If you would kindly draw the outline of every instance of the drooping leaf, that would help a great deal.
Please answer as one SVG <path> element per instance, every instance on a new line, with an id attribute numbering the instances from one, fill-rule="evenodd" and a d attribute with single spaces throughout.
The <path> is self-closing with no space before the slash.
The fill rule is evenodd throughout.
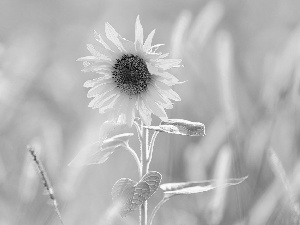
<path id="1" fill-rule="evenodd" d="M 84 149 L 79 152 L 77 156 L 73 159 L 69 165 L 72 166 L 79 166 L 104 163 L 109 157 L 112 153 L 118 149 L 125 148 L 127 144 L 129 139 L 133 134 L 134 133 L 125 133 L 123 134 L 117 135 L 103 141 L 99 141 L 88 146 Z"/>
<path id="2" fill-rule="evenodd" d="M 165 198 L 169 198 L 176 195 L 183 195 L 199 193 L 204 192 L 215 189 L 216 188 L 222 188 L 242 183 L 248 177 L 244 177 L 242 178 L 233 178 L 225 180 L 211 180 L 196 182 L 192 182 L 172 183 L 168 183 L 160 185 L 160 188 L 164 191 L 165 197 Z"/>
<path id="3" fill-rule="evenodd" d="M 145 126 L 145 128 L 157 131 L 169 133 L 174 134 L 186 135 L 191 136 L 205 136 L 205 125 L 199 122 L 192 122 L 187 120 L 179 119 L 170 119 L 166 121 L 162 121 L 160 125 L 158 126 Z"/>
<path id="4" fill-rule="evenodd" d="M 138 182 L 133 181 L 127 178 L 122 178 L 116 182 L 112 189 L 112 197 L 114 201 L 122 201 L 123 205 L 119 214 L 123 217 L 127 216 L 129 213 L 134 211 L 153 195 L 158 188 L 161 180 L 161 174 L 155 171 L 151 171 L 143 176 L 141 180 Z"/>
<path id="5" fill-rule="evenodd" d="M 106 121 L 100 126 L 99 135 L 99 141 L 101 145 L 102 143 L 110 134 L 110 133 L 118 127 L 118 123 L 117 125 L 114 121 L 112 121 L 108 120 L 110 121 Z"/>
<path id="6" fill-rule="evenodd" d="M 125 147 L 121 145 L 119 145 L 114 147 L 103 149 L 90 156 L 87 160 L 87 165 L 96 164 L 101 164 L 107 161 L 107 160 L 110 156 L 113 153 L 117 150 L 119 150 L 123 148 L 125 149 Z"/>
<path id="7" fill-rule="evenodd" d="M 123 142 L 127 143 L 128 142 L 130 137 L 134 135 L 133 133 L 124 133 L 122 134 L 116 135 L 104 141 L 106 143 L 110 141 Z"/>
<path id="8" fill-rule="evenodd" d="M 122 134 L 116 135 L 103 141 L 102 146 L 101 145 L 102 150 L 106 150 L 104 149 L 115 147 L 121 145 L 125 146 L 128 142 L 130 137 L 134 135 L 133 133 L 124 133 Z"/>

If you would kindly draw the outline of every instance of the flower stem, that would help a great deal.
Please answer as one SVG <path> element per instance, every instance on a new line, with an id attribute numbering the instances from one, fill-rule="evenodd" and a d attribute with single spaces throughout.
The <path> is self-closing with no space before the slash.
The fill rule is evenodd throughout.
<path id="1" fill-rule="evenodd" d="M 127 149 L 131 154 L 135 160 L 137 164 L 138 168 L 139 177 L 142 177 L 142 166 L 138 157 L 135 151 L 128 145 L 126 147 Z"/>
<path id="2" fill-rule="evenodd" d="M 149 225 L 152 225 L 152 223 L 156 213 L 160 208 L 163 204 L 169 200 L 169 198 L 165 198 L 165 196 L 156 206 L 153 211 L 149 219 Z"/>
<path id="3" fill-rule="evenodd" d="M 152 159 L 153 149 L 155 141 L 156 138 L 159 133 L 158 131 L 155 131 L 152 136 L 149 147 L 149 150 L 147 156 L 147 170 L 149 170 L 150 163 Z"/>
<path id="4" fill-rule="evenodd" d="M 140 139 L 141 149 L 141 161 L 142 173 L 140 177 L 141 178 L 146 174 L 148 173 L 148 166 L 147 157 L 149 150 L 148 142 L 149 136 L 149 132 L 146 128 L 144 131 L 143 124 L 142 122 L 140 127 L 141 133 Z M 140 225 L 147 225 L 147 201 L 146 201 L 141 205 L 140 210 Z"/>
<path id="5" fill-rule="evenodd" d="M 149 146 L 148 144 L 149 142 L 149 130 L 147 129 L 144 130 L 145 137 L 143 137 L 143 144 L 142 161 L 142 169 L 143 175 L 147 174 L 148 172 L 148 168 L 147 164 L 148 164 Z"/>

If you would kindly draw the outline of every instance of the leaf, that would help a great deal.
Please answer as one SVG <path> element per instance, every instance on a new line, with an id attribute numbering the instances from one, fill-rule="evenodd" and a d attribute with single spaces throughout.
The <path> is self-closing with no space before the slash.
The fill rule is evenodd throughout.
<path id="1" fill-rule="evenodd" d="M 159 172 L 153 171 L 148 172 L 146 175 L 145 174 L 141 180 L 141 182 L 145 182 L 149 185 L 150 189 L 150 196 L 148 196 L 148 198 L 151 197 L 158 188 L 161 180 L 162 176 Z"/>
<path id="2" fill-rule="evenodd" d="M 199 122 L 192 122 L 187 120 L 179 119 L 170 119 L 166 121 L 162 121 L 160 125 L 158 126 L 145 126 L 146 129 L 149 129 L 157 131 L 169 133 L 174 134 L 186 135 L 191 136 L 205 136 L 205 125 Z"/>
<path id="3" fill-rule="evenodd" d="M 101 164 L 107 161 L 107 160 L 112 153 L 114 153 L 114 151 L 119 150 L 123 148 L 125 149 L 125 147 L 120 145 L 117 146 L 103 149 L 102 149 L 98 151 L 94 154 L 91 155 L 87 158 L 86 165 L 97 164 Z"/>
<path id="4" fill-rule="evenodd" d="M 79 152 L 75 158 L 71 161 L 70 166 L 79 166 L 104 163 L 109 157 L 112 153 L 113 153 L 118 149 L 125 148 L 128 143 L 130 137 L 133 136 L 133 133 L 123 133 L 125 134 L 120 134 L 112 137 L 101 142 L 101 141 L 96 142 L 88 146 Z"/>
<path id="5" fill-rule="evenodd" d="M 108 148 L 113 146 L 122 145 L 126 145 L 128 142 L 130 137 L 134 135 L 133 133 L 124 133 L 122 134 L 116 135 L 110 138 L 103 141 L 102 149 L 103 147 L 103 149 Z"/>
<path id="6" fill-rule="evenodd" d="M 106 121 L 101 125 L 99 133 L 99 142 L 102 143 L 109 135 L 113 130 L 115 130 L 116 127 L 118 127 L 118 124 L 117 124 L 112 121 Z"/>
<path id="7" fill-rule="evenodd" d="M 160 188 L 164 191 L 165 197 L 165 198 L 169 198 L 176 195 L 183 195 L 199 193 L 204 192 L 215 189 L 216 188 L 222 188 L 242 183 L 248 177 L 244 177 L 242 178 L 233 178 L 225 180 L 210 180 L 198 182 L 192 182 L 172 183 L 168 183 L 160 185 Z"/>
<path id="8" fill-rule="evenodd" d="M 139 182 L 132 181 L 131 179 L 125 178 L 118 180 L 115 184 L 112 189 L 112 196 L 113 200 L 119 202 L 121 201 L 123 205 L 119 214 L 123 217 L 127 216 L 129 213 L 134 211 L 147 200 L 151 197 L 158 188 L 161 180 L 161 174 L 155 171 L 151 171 L 144 175 Z"/>
<path id="9" fill-rule="evenodd" d="M 148 184 L 144 182 L 139 182 L 134 186 L 134 190 L 131 197 L 126 201 L 126 203 L 120 213 L 121 217 L 126 217 L 129 213 L 134 211 L 148 199 L 147 196 L 151 195 L 150 194 L 150 189 Z"/>
<path id="10" fill-rule="evenodd" d="M 113 200 L 123 198 L 121 197 L 125 197 L 127 200 L 126 196 L 131 197 L 133 194 L 135 188 L 133 187 L 138 183 L 128 178 L 121 178 L 115 183 L 112 189 L 111 195 Z"/>

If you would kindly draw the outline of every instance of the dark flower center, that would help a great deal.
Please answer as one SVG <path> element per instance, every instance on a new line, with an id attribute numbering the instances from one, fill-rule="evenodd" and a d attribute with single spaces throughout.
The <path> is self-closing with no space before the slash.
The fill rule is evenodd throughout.
<path id="1" fill-rule="evenodd" d="M 147 90 L 147 86 L 151 81 L 151 75 L 148 70 L 147 66 L 144 60 L 140 57 L 136 55 L 130 54 L 124 54 L 121 58 L 117 59 L 113 67 L 112 74 L 114 80 L 118 88 L 123 92 L 130 96 L 137 95 Z"/>

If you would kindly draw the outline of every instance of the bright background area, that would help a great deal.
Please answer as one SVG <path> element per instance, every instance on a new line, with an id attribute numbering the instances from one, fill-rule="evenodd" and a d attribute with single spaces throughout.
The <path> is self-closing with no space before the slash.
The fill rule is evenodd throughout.
<path id="1" fill-rule="evenodd" d="M 156 27 L 155 44 L 165 43 L 161 50 L 183 60 L 184 67 L 173 71 L 180 80 L 189 82 L 174 87 L 183 99 L 167 112 L 170 118 L 180 118 L 205 123 L 207 136 L 203 137 L 174 136 L 167 134 L 160 134 L 157 139 L 151 169 L 161 172 L 164 183 L 218 178 L 250 176 L 241 185 L 212 192 L 175 198 L 166 203 L 157 214 L 153 224 L 176 225 L 216 224 L 231 225 L 300 224 L 292 221 L 300 218 L 295 209 L 300 189 L 300 116 L 299 112 L 300 56 L 300 1 L 290 0 L 199 1 L 195 0 L 138 1 L 128 0 L 113 1 L 85 0 L 42 1 L 32 0 L 0 0 L 0 225 L 53 225 L 59 223 L 52 206 L 47 203 L 49 197 L 43 194 L 44 188 L 26 149 L 26 144 L 31 144 L 37 148 L 50 178 L 66 225 L 102 225 L 111 203 L 110 191 L 115 181 L 123 177 L 139 180 L 135 162 L 126 151 L 115 152 L 105 164 L 73 169 L 67 165 L 83 147 L 97 140 L 101 116 L 98 112 L 87 107 L 89 101 L 86 97 L 87 90 L 81 86 L 88 78 L 94 78 L 95 74 L 81 73 L 82 65 L 76 59 L 89 54 L 86 48 L 86 43 L 93 43 L 93 29 L 103 34 L 105 22 L 109 22 L 125 39 L 134 40 L 134 20 L 139 13 L 146 36 Z M 137 224 L 138 211 L 123 219 L 118 216 L 112 219 L 111 224 Z M 270 148 L 276 153 L 288 176 L 281 176 L 277 169 L 281 167 L 272 161 L 269 152 Z M 159 189 L 149 202 L 150 212 L 163 195 Z M 136 149 L 137 143 L 135 137 L 130 142 Z"/>

